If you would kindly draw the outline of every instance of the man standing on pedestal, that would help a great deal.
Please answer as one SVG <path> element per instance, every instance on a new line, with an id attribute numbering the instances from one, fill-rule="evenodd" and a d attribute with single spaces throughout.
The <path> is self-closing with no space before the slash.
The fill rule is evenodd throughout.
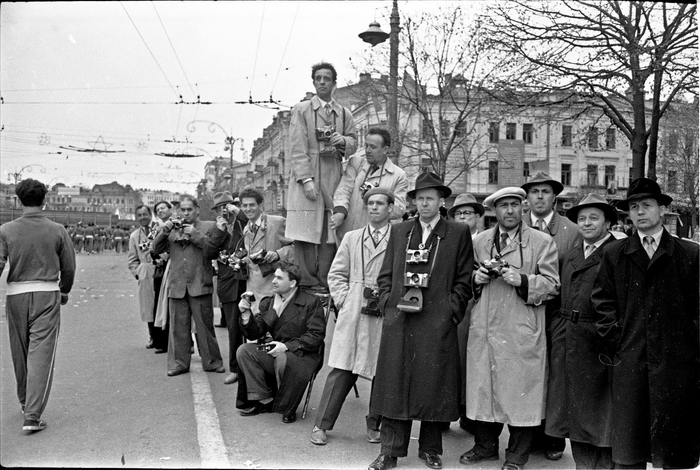
<path id="1" fill-rule="evenodd" d="M 292 108 L 290 128 L 291 154 L 291 172 L 287 208 L 286 238 L 294 240 L 294 261 L 303 271 L 300 286 L 322 294 L 328 294 L 327 274 L 336 251 L 336 242 L 334 234 L 329 226 L 333 205 L 333 197 L 342 175 L 342 160 L 356 151 L 356 131 L 351 111 L 332 100 L 337 81 L 337 72 L 331 64 L 322 63 L 312 66 L 312 80 L 317 94 L 309 100 L 303 101 Z"/>

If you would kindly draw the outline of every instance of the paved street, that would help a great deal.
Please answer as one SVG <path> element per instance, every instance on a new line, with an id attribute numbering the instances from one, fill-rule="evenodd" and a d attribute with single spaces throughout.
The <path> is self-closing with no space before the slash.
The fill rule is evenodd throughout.
<path id="1" fill-rule="evenodd" d="M 138 314 L 136 283 L 126 268 L 126 255 L 111 252 L 96 256 L 79 255 L 76 281 L 69 303 L 62 309 L 62 320 L 52 393 L 43 417 L 48 423 L 46 430 L 29 436 L 21 431 L 22 417 L 16 396 L 5 315 L 6 270 L 0 280 L 1 314 L 0 323 L 0 463 L 6 467 L 25 466 L 159 467 L 308 468 L 365 468 L 378 454 L 381 447 L 365 442 L 364 421 L 369 398 L 369 381 L 358 381 L 359 399 L 350 394 L 334 431 L 329 432 L 329 444 L 319 448 L 308 441 L 328 367 L 324 367 L 313 389 L 308 416 L 302 421 L 300 404 L 297 423 L 283 425 L 280 413 L 243 418 L 235 407 L 236 385 L 223 385 L 225 374 L 203 373 L 198 355 L 193 356 L 191 373 L 171 378 L 166 376 L 166 357 L 145 349 L 148 331 Z M 500 468 L 502 461 L 491 461 L 480 467 L 467 467 L 458 463 L 459 455 L 473 446 L 473 437 L 453 423 L 450 431 L 444 433 L 444 468 Z M 541 454 L 532 456 L 528 468 L 574 468 L 569 445 L 561 462 L 548 462 Z M 399 460 L 399 469 L 426 469 L 417 456 L 417 424 L 408 457 Z M 227 366 L 226 329 L 217 328 L 216 333 Z M 506 447 L 507 431 L 501 437 L 501 458 Z M 333 322 L 328 327 L 327 345 L 332 340 Z"/>

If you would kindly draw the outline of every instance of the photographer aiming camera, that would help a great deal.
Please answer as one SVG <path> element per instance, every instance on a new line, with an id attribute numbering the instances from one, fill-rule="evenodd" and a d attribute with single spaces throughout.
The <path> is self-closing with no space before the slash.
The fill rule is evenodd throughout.
<path id="1" fill-rule="evenodd" d="M 294 259 L 302 270 L 301 286 L 313 289 L 322 293 L 328 293 L 327 274 L 336 251 L 336 240 L 329 227 L 329 219 L 333 209 L 333 196 L 341 179 L 342 171 L 342 160 L 356 151 L 356 131 L 351 111 L 334 100 L 333 95 L 337 82 L 337 72 L 330 63 L 320 63 L 313 66 L 311 75 L 316 93 L 312 98 L 296 104 L 291 111 L 290 136 L 291 158 L 291 173 L 288 193 L 286 238 L 294 241 Z"/>
<path id="2" fill-rule="evenodd" d="M 558 294 L 560 283 L 558 273 L 557 249 L 551 237 L 522 223 L 522 202 L 527 196 L 522 188 L 506 187 L 486 198 L 483 204 L 495 212 L 498 223 L 495 227 L 480 233 L 474 239 L 474 255 L 477 261 L 484 262 L 474 274 L 475 303 L 472 310 L 467 350 L 466 405 L 466 417 L 474 421 L 475 446 L 459 457 L 462 464 L 476 464 L 485 460 L 497 460 L 499 456 L 499 436 L 505 423 L 509 425 L 510 435 L 504 468 L 523 467 L 528 460 L 536 430 L 544 416 L 545 385 L 547 360 L 545 329 L 545 303 Z"/>
<path id="3" fill-rule="evenodd" d="M 384 187 L 369 189 L 364 196 L 364 209 L 369 222 L 366 226 L 347 233 L 341 243 L 328 275 L 329 288 L 336 306 L 339 310 L 329 357 L 328 365 L 332 368 L 327 377 L 321 398 L 314 427 L 311 434 L 311 442 L 317 445 L 324 445 L 327 441 L 327 431 L 332 430 L 346 398 L 359 376 L 373 380 L 375 372 L 382 328 L 382 322 L 378 288 L 376 279 L 381 268 L 389 238 L 389 219 L 393 211 L 395 202 L 393 193 Z M 366 419 L 366 438 L 371 443 L 379 443 L 380 415 L 369 413 Z"/>

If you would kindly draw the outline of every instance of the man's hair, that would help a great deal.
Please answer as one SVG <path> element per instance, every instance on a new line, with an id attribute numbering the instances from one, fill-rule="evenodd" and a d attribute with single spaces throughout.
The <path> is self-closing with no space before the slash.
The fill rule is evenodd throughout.
<path id="1" fill-rule="evenodd" d="M 293 280 L 297 282 L 297 286 L 298 286 L 302 276 L 300 268 L 295 264 L 288 261 L 280 261 L 275 264 L 275 268 L 278 269 L 287 274 L 291 282 Z"/>
<path id="2" fill-rule="evenodd" d="M 26 207 L 35 207 L 42 206 L 44 202 L 45 196 L 47 194 L 48 190 L 44 184 L 37 180 L 29 178 L 22 181 L 16 186 L 15 191 L 22 204 Z"/>
<path id="3" fill-rule="evenodd" d="M 367 132 L 368 135 L 378 135 L 382 137 L 384 144 L 384 146 L 390 147 L 391 145 L 391 136 L 389 132 L 385 129 L 374 127 L 375 128 L 370 128 Z"/>
<path id="4" fill-rule="evenodd" d="M 180 203 L 186 200 L 188 200 L 192 203 L 195 208 L 199 208 L 199 204 L 197 200 L 194 196 L 188 195 L 181 195 L 179 199 Z"/>
<path id="5" fill-rule="evenodd" d="M 252 187 L 248 187 L 243 189 L 238 196 L 241 202 L 242 202 L 244 198 L 254 198 L 257 204 L 262 204 L 264 201 L 264 197 L 262 193 L 258 190 Z"/>
<path id="6" fill-rule="evenodd" d="M 135 209 L 135 213 L 139 211 L 140 209 L 144 208 L 148 211 L 149 215 L 152 215 L 151 209 L 146 205 L 144 204 L 139 204 Z"/>
<path id="7" fill-rule="evenodd" d="M 156 202 L 153 208 L 155 212 L 160 204 L 164 204 L 169 208 L 167 209 L 172 209 L 172 206 L 168 201 L 164 200 L 159 200 L 161 201 Z"/>
<path id="8" fill-rule="evenodd" d="M 337 82 L 337 74 L 336 70 L 332 64 L 326 62 L 322 62 L 312 66 L 312 80 L 316 79 L 315 78 L 315 75 L 317 71 L 322 69 L 326 69 L 330 70 L 332 74 L 332 78 L 333 82 Z"/>

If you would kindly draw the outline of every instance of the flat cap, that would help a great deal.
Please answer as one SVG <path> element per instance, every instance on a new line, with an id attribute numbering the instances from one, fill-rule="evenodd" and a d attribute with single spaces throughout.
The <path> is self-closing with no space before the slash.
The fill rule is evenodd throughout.
<path id="1" fill-rule="evenodd" d="M 370 196 L 378 194 L 382 194 L 387 196 L 390 204 L 395 202 L 395 197 L 392 191 L 387 188 L 379 187 L 373 187 L 366 192 L 363 198 L 364 204 L 366 205 Z"/>

